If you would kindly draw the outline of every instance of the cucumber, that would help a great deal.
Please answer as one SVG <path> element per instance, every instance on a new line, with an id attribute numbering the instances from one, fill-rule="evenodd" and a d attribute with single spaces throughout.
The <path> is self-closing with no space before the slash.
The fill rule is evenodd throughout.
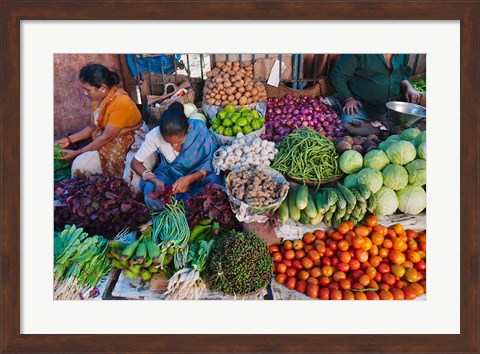
<path id="1" fill-rule="evenodd" d="M 296 198 L 296 205 L 299 210 L 302 210 L 306 208 L 308 204 L 308 196 L 309 194 L 308 187 L 304 184 L 298 188 Z"/>
<path id="2" fill-rule="evenodd" d="M 348 189 L 353 193 L 353 194 L 357 200 L 357 204 L 359 202 L 366 202 L 365 198 L 363 196 L 360 192 L 356 187 L 352 187 Z"/>
<path id="3" fill-rule="evenodd" d="M 377 197 L 373 192 L 367 200 L 367 210 L 373 214 L 374 214 L 375 210 L 377 206 Z"/>
<path id="4" fill-rule="evenodd" d="M 315 204 L 317 209 L 317 213 L 325 213 L 326 209 L 323 205 L 323 196 L 322 192 L 316 192 L 314 196 Z"/>
<path id="5" fill-rule="evenodd" d="M 370 197 L 372 193 L 370 189 L 369 189 L 367 185 L 361 183 L 355 186 L 359 191 L 362 195 L 365 200 L 366 200 Z"/>
<path id="6" fill-rule="evenodd" d="M 278 211 L 278 217 L 281 222 L 285 222 L 288 220 L 289 216 L 289 211 L 288 204 L 287 200 L 284 200 L 281 204 Z"/>
<path id="7" fill-rule="evenodd" d="M 343 195 L 338 189 L 334 189 L 334 190 L 336 193 L 338 198 L 337 203 L 337 209 L 342 209 L 346 208 L 347 203 L 346 200 Z"/>
<path id="8" fill-rule="evenodd" d="M 338 199 L 337 193 L 332 189 L 329 189 L 324 192 L 325 193 L 327 193 L 327 197 L 326 200 L 329 206 L 331 207 L 331 206 L 336 204 Z"/>
<path id="9" fill-rule="evenodd" d="M 347 204 L 354 205 L 355 205 L 357 200 L 356 199 L 353 193 L 347 188 L 340 183 L 337 183 L 338 189 L 340 190 L 347 202 Z"/>
<path id="10" fill-rule="evenodd" d="M 316 225 L 322 222 L 323 218 L 324 218 L 324 214 L 322 213 L 318 213 L 316 217 L 314 218 L 310 218 L 310 224 L 312 225 Z"/>
<path id="11" fill-rule="evenodd" d="M 288 201 L 288 205 L 289 215 L 290 218 L 295 221 L 299 221 L 300 217 L 300 211 L 297 207 L 296 202 L 296 191 L 290 190 L 287 197 Z"/>
<path id="12" fill-rule="evenodd" d="M 310 223 L 310 219 L 306 213 L 305 210 L 301 210 L 300 213 L 300 220 L 299 218 L 300 223 L 304 224 L 308 224 Z"/>
<path id="13" fill-rule="evenodd" d="M 308 195 L 308 203 L 305 209 L 304 210 L 306 214 L 309 218 L 315 218 L 317 215 L 318 214 L 314 199 L 313 195 L 310 192 Z"/>

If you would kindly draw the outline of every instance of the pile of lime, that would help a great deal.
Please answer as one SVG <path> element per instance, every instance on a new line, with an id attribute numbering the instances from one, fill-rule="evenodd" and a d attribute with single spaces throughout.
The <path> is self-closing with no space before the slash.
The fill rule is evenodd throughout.
<path id="1" fill-rule="evenodd" d="M 216 116 L 211 122 L 212 128 L 217 134 L 225 136 L 236 136 L 240 131 L 245 135 L 262 128 L 265 122 L 265 118 L 259 115 L 259 113 L 255 110 L 250 110 L 245 107 L 240 107 L 237 111 L 233 104 L 227 104 L 222 111 L 219 111 Z"/>

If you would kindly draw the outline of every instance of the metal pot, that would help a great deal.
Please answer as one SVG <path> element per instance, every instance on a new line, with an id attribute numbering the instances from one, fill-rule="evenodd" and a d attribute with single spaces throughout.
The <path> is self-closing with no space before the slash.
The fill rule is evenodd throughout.
<path id="1" fill-rule="evenodd" d="M 416 104 L 405 102 L 395 101 L 391 101 L 386 103 L 386 105 L 390 120 L 397 124 L 402 124 L 406 126 L 409 126 L 417 122 L 426 116 L 426 108 L 422 106 Z"/>

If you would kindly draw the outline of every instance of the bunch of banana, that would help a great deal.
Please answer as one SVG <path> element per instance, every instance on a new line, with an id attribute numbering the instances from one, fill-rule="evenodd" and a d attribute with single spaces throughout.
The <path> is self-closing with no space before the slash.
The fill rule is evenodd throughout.
<path id="1" fill-rule="evenodd" d="M 106 256 L 111 259 L 112 264 L 115 268 L 123 270 L 124 274 L 129 278 L 134 279 L 141 277 L 145 281 L 149 281 L 153 273 L 157 273 L 161 269 L 172 262 L 173 258 L 173 254 L 167 254 L 161 262 L 160 257 L 160 248 L 150 237 L 148 231 L 141 234 L 138 239 L 128 244 L 122 242 L 117 240 L 110 240 L 109 245 L 110 249 Z"/>
<path id="2" fill-rule="evenodd" d="M 190 244 L 194 243 L 197 240 L 204 240 L 208 241 L 218 234 L 220 230 L 220 225 L 218 222 L 207 219 L 202 220 L 191 230 L 190 235 L 188 242 Z"/>

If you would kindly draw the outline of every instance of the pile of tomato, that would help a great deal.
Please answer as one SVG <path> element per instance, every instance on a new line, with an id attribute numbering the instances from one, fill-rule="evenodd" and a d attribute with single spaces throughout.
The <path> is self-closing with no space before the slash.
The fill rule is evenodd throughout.
<path id="1" fill-rule="evenodd" d="M 333 228 L 326 231 L 320 230 L 304 234 L 302 239 L 287 240 L 280 244 L 269 245 L 269 250 L 274 260 L 275 280 L 289 289 L 304 293 L 310 297 L 325 300 L 410 300 L 426 293 L 426 232 L 417 232 L 413 230 L 405 230 L 401 223 L 390 227 L 379 225 L 377 216 L 371 215 L 365 219 L 364 225 L 355 225 L 349 221 L 341 223 L 337 229 Z"/>

